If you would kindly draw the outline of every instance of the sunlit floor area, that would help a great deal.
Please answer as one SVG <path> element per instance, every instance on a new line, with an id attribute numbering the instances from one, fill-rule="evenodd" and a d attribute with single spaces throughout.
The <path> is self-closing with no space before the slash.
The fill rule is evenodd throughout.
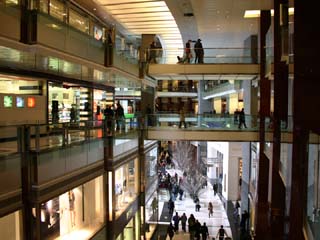
<path id="1" fill-rule="evenodd" d="M 59 237 L 58 237 L 53 240 L 72 240 L 70 239 L 84 240 L 88 239 L 94 235 L 99 229 L 99 224 L 95 224 L 97 225 L 92 225 L 85 228 L 79 229 L 80 230 L 75 230 L 69 233 Z"/>
<path id="2" fill-rule="evenodd" d="M 184 213 L 189 217 L 191 213 L 201 224 L 201 225 L 205 222 L 208 227 L 210 238 L 207 239 L 212 239 L 212 237 L 216 237 L 219 228 L 222 224 L 229 237 L 233 238 L 232 237 L 230 226 L 225 210 L 220 199 L 218 195 L 214 196 L 212 185 L 208 183 L 208 186 L 201 190 L 199 197 L 201 208 L 199 212 L 195 212 L 195 204 L 188 194 L 185 194 L 181 201 L 178 197 L 175 203 L 174 215 L 177 211 L 180 217 Z M 185 239 L 189 239 L 189 233 L 184 233 L 181 228 L 181 221 L 179 227 L 179 231 L 174 236 L 174 240 Z M 169 199 L 169 195 L 168 191 L 161 190 L 159 193 L 160 194 L 159 198 L 162 199 Z M 208 213 L 208 203 L 212 201 L 213 207 L 213 216 L 209 218 Z M 163 205 L 160 199 L 159 203 L 159 214 L 161 214 Z M 159 224 L 170 224 L 167 222 L 159 222 Z"/>

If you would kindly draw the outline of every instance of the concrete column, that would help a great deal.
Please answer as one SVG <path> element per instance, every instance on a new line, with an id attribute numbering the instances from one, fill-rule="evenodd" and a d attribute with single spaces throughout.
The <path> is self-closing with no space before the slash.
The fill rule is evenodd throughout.
<path id="1" fill-rule="evenodd" d="M 249 202 L 248 197 L 249 193 L 249 189 L 250 169 L 250 144 L 249 142 L 245 142 L 241 144 L 242 148 L 242 175 L 241 194 L 241 207 L 242 213 L 245 209 L 246 210 L 249 212 Z"/>
<path id="2" fill-rule="evenodd" d="M 205 112 L 209 112 L 213 111 L 212 103 L 211 100 L 204 100 L 203 97 L 205 82 L 203 81 L 199 81 L 198 88 L 198 114 L 203 114 Z"/>
<path id="3" fill-rule="evenodd" d="M 255 227 L 256 235 L 257 239 L 270 239 L 268 235 L 268 212 L 269 208 L 268 195 L 269 173 L 269 160 L 266 156 L 264 152 L 265 138 L 265 117 L 270 115 L 270 81 L 265 77 L 266 59 L 266 35 L 271 23 L 271 16 L 270 11 L 266 10 L 262 10 L 260 16 L 260 82 L 260 115 L 259 138 L 259 144 L 260 148 L 259 153 L 259 165 L 258 169 L 257 192 L 256 212 L 255 221 Z"/>
<path id="4" fill-rule="evenodd" d="M 245 113 L 248 114 L 257 116 L 258 114 L 258 87 L 252 86 L 252 81 L 242 81 L 243 94 L 243 98 Z"/>
<path id="5" fill-rule="evenodd" d="M 317 26 L 318 15 L 318 11 L 313 4 L 304 4 L 300 1 L 293 2 L 295 7 L 294 20 L 294 89 L 293 102 L 294 106 L 293 110 L 294 116 L 293 141 L 292 168 L 292 182 L 290 212 L 289 239 L 295 240 L 305 239 L 303 232 L 306 215 L 307 191 L 307 178 L 308 174 L 307 147 L 308 139 L 310 131 L 320 134 L 320 113 L 316 110 L 320 108 L 320 98 L 319 91 L 320 87 L 319 78 L 319 66 L 320 62 L 319 58 L 320 50 L 319 44 L 320 38 L 320 30 Z"/>

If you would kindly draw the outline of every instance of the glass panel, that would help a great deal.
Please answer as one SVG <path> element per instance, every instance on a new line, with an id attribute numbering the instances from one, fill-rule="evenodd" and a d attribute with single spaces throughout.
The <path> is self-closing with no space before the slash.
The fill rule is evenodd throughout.
<path id="1" fill-rule="evenodd" d="M 89 23 L 88 19 L 75 11 L 71 9 L 69 11 L 69 25 L 72 26 L 77 29 L 83 32 L 88 33 L 89 33 Z M 102 33 L 101 34 L 102 36 Z"/>
<path id="2" fill-rule="evenodd" d="M 22 215 L 21 211 L 17 211 L 15 212 L 0 218 L 0 233 L 1 239 L 22 240 Z"/>
<path id="3" fill-rule="evenodd" d="M 104 206 L 103 181 L 103 177 L 101 176 L 69 191 L 46 202 L 41 204 L 41 234 L 44 239 L 75 239 L 79 238 L 78 234 L 81 232 L 83 239 L 89 239 L 101 227 L 104 222 Z"/>
<path id="4" fill-rule="evenodd" d="M 19 0 L 6 0 L 6 2 L 5 0 L 6 4 L 11 5 L 9 4 L 13 5 L 17 5 L 19 2 Z"/>
<path id="5" fill-rule="evenodd" d="M 49 7 L 48 2 L 48 0 L 40 0 L 39 5 L 40 10 L 39 8 L 39 10 L 44 13 L 48 13 L 48 8 L 49 10 L 48 5 Z"/>
<path id="6" fill-rule="evenodd" d="M 14 126 L 1 126 L 0 129 L 1 146 L 0 147 L 0 195 L 3 194 L 16 191 L 21 188 L 21 155 L 18 150 L 18 145 L 19 134 L 18 127 Z M 1 122 L 1 125 L 5 125 L 5 122 Z M 10 181 L 7 180 L 10 179 Z"/>
<path id="7" fill-rule="evenodd" d="M 308 171 L 307 206 L 307 212 L 306 212 L 308 223 L 310 227 L 311 232 L 313 239 L 320 239 L 320 230 L 319 232 L 320 226 L 320 186 L 320 144 L 309 144 L 308 155 Z M 318 138 L 319 141 L 319 135 Z M 310 237 L 311 240 L 311 236 Z"/>
<path id="8" fill-rule="evenodd" d="M 58 0 L 51 0 L 50 3 L 50 15 L 60 20 L 60 21 L 64 21 L 66 14 L 65 6 L 64 3 L 63 3 Z"/>
<path id="9" fill-rule="evenodd" d="M 135 159 L 115 170 L 115 198 L 116 196 L 115 204 L 116 218 L 118 218 L 128 206 L 129 204 L 133 202 L 138 194 L 138 179 L 136 179 L 135 175 L 136 171 L 138 171 L 136 162 L 139 160 Z"/>

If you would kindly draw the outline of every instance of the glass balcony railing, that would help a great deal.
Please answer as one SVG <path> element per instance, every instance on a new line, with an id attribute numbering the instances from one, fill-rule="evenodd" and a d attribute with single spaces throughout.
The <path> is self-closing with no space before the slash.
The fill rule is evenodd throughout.
<path id="1" fill-rule="evenodd" d="M 186 114 L 185 117 L 186 126 L 185 130 L 191 131 L 196 130 L 209 130 L 232 131 L 258 131 L 259 129 L 260 120 L 258 116 L 254 115 L 245 115 L 245 119 L 246 127 L 242 123 L 240 127 L 239 116 L 235 117 L 235 115 L 231 114 L 206 114 L 202 115 L 192 114 Z M 167 114 L 164 113 L 160 114 L 155 114 L 149 115 L 146 119 L 145 125 L 149 129 L 166 130 L 170 129 L 179 128 L 180 122 L 180 117 L 178 113 L 173 113 Z M 289 117 L 288 122 L 281 124 L 281 128 L 282 132 L 288 132 L 292 131 L 292 119 L 293 118 Z M 273 124 L 271 119 L 267 118 L 265 121 L 265 132 L 273 132 Z"/>
<path id="2" fill-rule="evenodd" d="M 21 161 L 23 152 L 27 153 L 26 157 L 26 161 L 32 161 L 33 170 L 32 173 L 32 184 L 39 184 L 44 183 L 100 161 L 104 161 L 106 148 L 113 148 L 113 155 L 109 155 L 110 159 L 116 156 L 138 148 L 138 132 L 139 124 L 136 116 L 128 114 L 125 118 L 100 121 L 91 121 L 72 123 L 48 124 L 31 124 L 21 123 L 21 125 L 5 125 L 5 123 L 1 123 L 0 130 L 0 179 L 3 184 L 0 187 L 0 194 L 21 188 Z M 112 146 L 106 144 L 110 139 Z M 11 179 L 10 184 L 5 180 L 9 178 Z"/>
<path id="3" fill-rule="evenodd" d="M 111 77 L 110 70 L 102 65 L 100 66 L 97 65 L 83 64 L 72 62 L 56 57 L 48 55 L 44 55 L 38 52 L 27 51 L 19 50 L 12 48 L 0 46 L 0 66 L 3 66 L 7 68 L 11 68 L 46 73 L 66 77 L 82 80 L 99 82 L 107 80 L 109 81 L 110 85 L 115 84 L 120 81 L 128 81 L 129 77 L 128 75 L 123 75 L 117 72 L 113 72 Z M 138 72 L 138 65 L 128 63 L 130 66 L 131 72 L 137 76 Z M 119 68 L 122 69 L 125 65 L 122 59 L 119 64 Z"/>
<path id="4" fill-rule="evenodd" d="M 87 34 L 75 28 L 70 26 L 63 22 L 49 15 L 41 13 L 37 13 L 37 43 L 52 47 L 53 48 L 70 54 L 76 56 L 89 60 L 102 65 L 104 64 L 104 52 L 105 46 L 103 42 L 95 39 L 94 37 Z"/>
<path id="5" fill-rule="evenodd" d="M 197 87 L 193 86 L 189 87 L 191 86 L 180 86 L 164 87 L 158 86 L 157 89 L 157 91 L 166 92 L 184 92 L 193 93 L 197 93 L 198 91 Z"/>
<path id="6" fill-rule="evenodd" d="M 0 24 L 0 36 L 4 36 L 19 41 L 20 39 L 20 13 L 21 11 L 19 6 L 17 5 L 4 3 L 4 1 L 0 1 L 0 20 L 2 24 Z"/>
<path id="7" fill-rule="evenodd" d="M 14 192 L 21 188 L 21 152 L 20 147 L 17 140 L 19 136 L 18 126 L 13 125 L 9 126 L 4 126 L 3 123 L 0 127 L 0 133 L 1 139 L 0 146 L 0 195 L 10 192 Z M 10 181 L 7 180 L 10 179 Z"/>
<path id="8" fill-rule="evenodd" d="M 198 61 L 198 58 L 196 54 L 197 49 L 191 48 L 191 54 L 186 54 L 184 49 L 150 49 L 146 57 L 146 60 L 151 63 L 168 64 L 172 64 L 176 63 L 185 64 L 206 63 L 213 64 L 224 64 L 228 63 L 239 64 L 243 63 L 248 64 L 258 64 L 258 49 L 250 48 L 204 48 L 203 50 L 204 52 L 203 59 Z"/>

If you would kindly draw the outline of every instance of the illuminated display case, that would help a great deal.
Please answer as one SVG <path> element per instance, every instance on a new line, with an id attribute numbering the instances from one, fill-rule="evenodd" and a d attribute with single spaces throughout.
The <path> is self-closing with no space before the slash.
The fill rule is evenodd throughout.
<path id="1" fill-rule="evenodd" d="M 3 102 L 3 106 L 6 108 L 12 108 L 13 106 L 13 97 L 11 96 L 6 95 L 5 97 L 4 95 Z"/>
<path id="2" fill-rule="evenodd" d="M 134 201 L 138 194 L 138 181 L 135 179 L 139 176 L 137 176 L 138 167 L 138 159 L 135 159 L 126 164 L 125 164 L 117 169 L 116 168 L 115 175 L 115 186 L 114 184 L 115 192 L 115 215 L 117 219 L 129 205 L 131 203 Z"/>
<path id="3" fill-rule="evenodd" d="M 41 204 L 40 209 L 40 217 L 41 239 L 89 239 L 98 231 L 99 231 L 105 222 L 104 215 L 105 210 L 103 188 L 103 176 L 100 176 L 84 184 L 70 190 Z M 35 217 L 35 208 L 33 211 Z"/>

